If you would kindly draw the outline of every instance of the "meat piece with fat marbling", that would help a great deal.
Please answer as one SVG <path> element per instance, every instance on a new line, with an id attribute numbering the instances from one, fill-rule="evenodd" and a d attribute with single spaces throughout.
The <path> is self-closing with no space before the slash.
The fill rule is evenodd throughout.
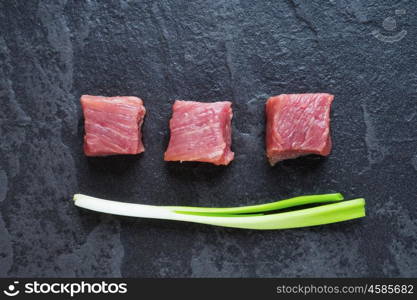
<path id="1" fill-rule="evenodd" d="M 216 165 L 227 165 L 233 160 L 234 154 L 231 150 L 231 135 L 232 103 L 228 101 L 207 103 L 203 102 L 176 100 L 173 106 L 173 114 L 170 123 L 170 130 L 171 134 L 169 144 L 164 156 L 165 161 L 195 161 L 212 163 Z"/>
<path id="2" fill-rule="evenodd" d="M 129 96 L 106 97 L 100 96 L 82 95 L 81 102 L 85 121 L 84 152 L 86 156 L 103 156 L 125 154 L 137 154 L 144 151 L 142 140 L 141 128 L 146 111 L 143 102 L 140 98 Z"/>
<path id="3" fill-rule="evenodd" d="M 266 131 L 266 153 L 271 165 L 273 165 L 280 161 L 310 154 L 316 154 L 324 156 L 329 155 L 332 145 L 330 133 L 330 110 L 334 97 L 333 95 L 325 93 L 311 93 L 309 94 L 283 94 L 278 96 L 274 96 L 268 99 L 266 105 L 266 116 L 267 120 Z"/>

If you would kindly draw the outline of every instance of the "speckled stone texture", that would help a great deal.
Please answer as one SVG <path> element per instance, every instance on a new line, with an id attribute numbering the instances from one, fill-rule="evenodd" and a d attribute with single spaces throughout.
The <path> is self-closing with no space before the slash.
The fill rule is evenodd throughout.
<path id="1" fill-rule="evenodd" d="M 271 1 L 227 0 L 209 1 L 167 0 L 159 1 L 37 0 L 23 1 L 2 0 L 0 7 L 0 277 L 39 276 L 214 277 L 417 276 L 417 75 L 417 21 L 414 1 L 359 0 Z M 219 228 L 201 225 L 106 216 L 76 209 L 69 199 L 76 192 L 123 201 L 153 204 L 226 206 L 253 204 L 304 194 L 341 191 L 349 198 L 364 196 L 367 200 L 367 219 L 307 229 L 260 232 Z M 326 92 L 336 95 L 332 109 L 333 151 L 328 158 L 306 157 L 269 167 L 264 152 L 264 103 L 270 94 Z M 169 139 L 168 123 L 173 100 L 177 98 L 195 100 L 233 100 L 233 150 L 237 156 L 230 166 L 220 167 L 195 163 L 165 163 L 162 158 Z M 106 95 L 134 95 L 142 98 L 148 111 L 143 130 L 146 153 L 132 157 L 86 158 L 82 150 L 83 125 L 79 97 L 84 93 Z"/>

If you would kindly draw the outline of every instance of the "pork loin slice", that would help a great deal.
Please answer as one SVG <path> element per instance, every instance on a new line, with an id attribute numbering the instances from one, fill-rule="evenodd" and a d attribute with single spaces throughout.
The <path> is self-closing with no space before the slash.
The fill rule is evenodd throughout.
<path id="1" fill-rule="evenodd" d="M 137 154 L 144 151 L 144 147 L 142 142 L 141 127 L 146 111 L 143 102 L 140 98 L 128 96 L 105 97 L 101 96 L 81 95 L 81 102 L 85 121 L 84 152 L 86 156 L 103 156 L 125 154 Z"/>
<path id="2" fill-rule="evenodd" d="M 228 101 L 207 103 L 192 101 L 188 101 L 176 100 L 173 106 L 173 114 L 170 123 L 170 130 L 171 134 L 169 144 L 164 156 L 164 161 L 195 161 L 212 163 L 216 165 L 227 165 L 233 160 L 234 154 L 231 150 L 231 135 L 232 103 Z"/>
<path id="3" fill-rule="evenodd" d="M 266 129 L 266 153 L 270 163 L 272 166 L 280 161 L 310 154 L 316 154 L 324 156 L 329 155 L 332 146 L 330 132 L 330 110 L 334 97 L 333 95 L 324 93 L 312 93 L 308 94 L 284 94 L 272 97 L 267 100 L 266 107 L 266 116 L 267 120 Z"/>

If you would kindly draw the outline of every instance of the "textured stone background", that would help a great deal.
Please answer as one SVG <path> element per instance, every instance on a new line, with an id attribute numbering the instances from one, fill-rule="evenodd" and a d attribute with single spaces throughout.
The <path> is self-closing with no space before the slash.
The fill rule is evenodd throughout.
<path id="1" fill-rule="evenodd" d="M 159 1 L 1 0 L 0 8 L 0 276 L 91 276 L 186 277 L 401 276 L 417 276 L 417 126 L 417 23 L 414 1 L 359 0 L 273 1 L 226 0 L 212 1 L 167 0 Z M 261 232 L 228 229 L 189 224 L 105 216 L 76 209 L 69 200 L 75 192 L 140 203 L 224 206 L 259 203 L 302 194 L 322 193 L 341 191 L 349 198 L 366 196 L 368 217 L 357 221 L 307 229 Z M 332 115 L 334 150 L 328 159 L 304 158 L 269 167 L 264 156 L 264 104 L 267 97 L 273 94 L 316 91 L 335 93 Z M 233 143 L 236 159 L 229 167 L 162 162 L 162 155 L 168 141 L 167 126 L 174 98 L 197 100 L 232 100 L 234 104 Z M 145 153 L 141 156 L 86 159 L 82 152 L 83 129 L 79 98 L 82 93 L 109 95 L 136 95 L 144 99 L 148 112 L 144 128 Z M 376 38 L 377 33 L 388 37 L 406 33 L 400 41 L 389 43 Z"/>

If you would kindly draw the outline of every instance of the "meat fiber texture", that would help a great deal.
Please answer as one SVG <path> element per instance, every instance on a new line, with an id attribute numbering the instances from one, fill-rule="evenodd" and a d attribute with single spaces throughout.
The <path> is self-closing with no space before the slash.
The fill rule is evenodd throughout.
<path id="1" fill-rule="evenodd" d="M 100 96 L 82 95 L 81 101 L 85 122 L 84 150 L 85 156 L 102 156 L 126 154 L 137 154 L 145 151 L 142 140 L 141 128 L 146 111 L 143 102 L 140 98 L 129 96 L 106 97 Z"/>
<path id="2" fill-rule="evenodd" d="M 164 156 L 164 160 L 169 161 L 193 161 L 206 162 L 218 165 L 227 165 L 234 159 L 234 154 L 231 150 L 231 135 L 232 103 L 228 101 L 207 103 L 192 101 L 188 101 L 176 100 L 173 106 L 173 114 L 170 123 L 170 128 L 171 134 L 169 144 Z"/>
<path id="3" fill-rule="evenodd" d="M 330 110 L 334 97 L 333 95 L 325 93 L 312 93 L 310 94 L 283 94 L 278 96 L 274 96 L 268 99 L 266 105 L 266 116 L 267 120 L 266 131 L 266 150 L 269 161 L 272 166 L 280 161 L 310 154 L 315 154 L 325 156 L 329 155 L 332 145 L 330 133 Z"/>

